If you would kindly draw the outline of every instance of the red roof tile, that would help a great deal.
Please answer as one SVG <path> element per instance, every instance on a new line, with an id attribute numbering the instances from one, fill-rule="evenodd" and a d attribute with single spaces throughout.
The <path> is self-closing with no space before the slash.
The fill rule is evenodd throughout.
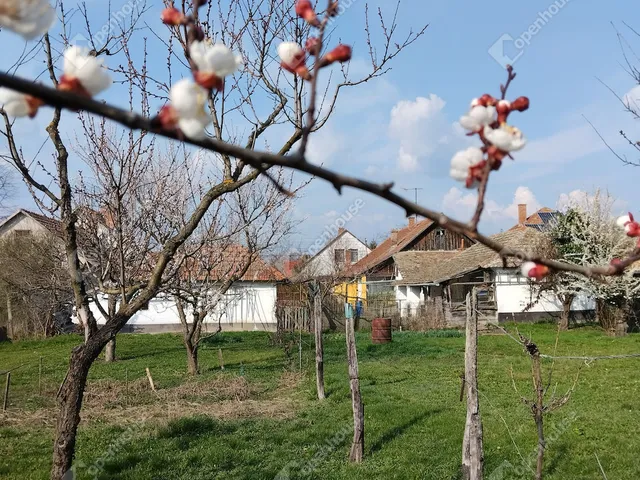
<path id="1" fill-rule="evenodd" d="M 189 274 L 194 280 L 202 280 L 206 279 L 215 281 L 229 278 L 229 276 L 240 274 L 250 257 L 250 252 L 243 246 L 235 244 L 221 249 L 208 249 L 209 257 L 200 263 L 194 257 L 186 262 L 181 275 L 186 278 Z M 281 281 L 286 278 L 279 270 L 265 262 L 261 257 L 257 256 L 252 261 L 247 271 L 242 276 L 238 281 L 268 282 Z"/>
<path id="2" fill-rule="evenodd" d="M 369 271 L 389 259 L 395 254 L 401 251 L 414 240 L 428 229 L 433 223 L 430 219 L 425 219 L 421 221 L 399 230 L 393 231 L 391 236 L 384 241 L 379 246 L 349 269 L 347 273 L 351 275 L 358 275 Z"/>

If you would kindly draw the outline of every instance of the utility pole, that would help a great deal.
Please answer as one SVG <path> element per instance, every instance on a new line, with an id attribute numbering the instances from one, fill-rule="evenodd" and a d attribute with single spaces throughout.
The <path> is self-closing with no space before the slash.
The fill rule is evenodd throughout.
<path id="1" fill-rule="evenodd" d="M 415 203 L 418 204 L 418 191 L 423 190 L 423 188 L 413 187 L 415 188 L 403 188 L 404 191 L 414 191 L 415 195 Z M 416 222 L 418 217 L 418 216 L 416 213 L 415 216 Z"/>

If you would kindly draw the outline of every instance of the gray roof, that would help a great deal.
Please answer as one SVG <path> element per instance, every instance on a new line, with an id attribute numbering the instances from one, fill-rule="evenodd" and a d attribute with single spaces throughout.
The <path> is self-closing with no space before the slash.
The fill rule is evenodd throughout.
<path id="1" fill-rule="evenodd" d="M 451 251 L 411 251 L 401 252 L 393 255 L 393 259 L 403 279 L 395 281 L 394 284 L 399 285 L 424 285 L 425 279 L 434 278 L 437 274 L 438 270 L 443 263 L 457 256 L 460 252 L 458 249 Z"/>
<path id="2" fill-rule="evenodd" d="M 437 284 L 479 270 L 491 268 L 499 268 L 505 266 L 501 256 L 496 252 L 479 243 L 465 250 L 459 251 L 451 258 L 440 261 L 435 261 L 438 256 L 430 260 L 427 254 L 421 258 L 408 256 L 399 260 L 406 264 L 399 269 L 404 279 L 395 283 L 400 285 L 413 284 Z M 507 231 L 491 236 L 492 239 L 509 249 L 522 250 L 528 254 L 548 255 L 552 249 L 550 241 L 547 236 L 536 229 L 521 226 L 517 226 Z M 512 268 L 518 267 L 521 262 L 512 257 L 506 261 L 506 266 Z M 428 252 L 406 252 L 415 254 Z M 413 266 L 409 265 L 413 261 Z M 406 276 L 405 271 L 409 272 Z"/>

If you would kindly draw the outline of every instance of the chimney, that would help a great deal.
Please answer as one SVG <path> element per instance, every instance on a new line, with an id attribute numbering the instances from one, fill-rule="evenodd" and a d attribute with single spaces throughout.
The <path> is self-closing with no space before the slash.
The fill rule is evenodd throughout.
<path id="1" fill-rule="evenodd" d="M 345 229 L 341 227 L 341 228 L 338 229 L 338 235 L 340 235 L 344 233 L 345 231 Z"/>
<path id="2" fill-rule="evenodd" d="M 519 225 L 524 225 L 526 221 L 527 217 L 527 205 L 525 204 L 519 204 L 518 207 L 518 221 Z"/>
<path id="3" fill-rule="evenodd" d="M 413 227 L 416 223 L 416 219 L 415 216 L 411 216 L 409 219 L 409 227 Z"/>
<path id="4" fill-rule="evenodd" d="M 398 236 L 398 230 L 394 229 L 391 233 L 391 240 L 396 244 L 397 244 Z"/>

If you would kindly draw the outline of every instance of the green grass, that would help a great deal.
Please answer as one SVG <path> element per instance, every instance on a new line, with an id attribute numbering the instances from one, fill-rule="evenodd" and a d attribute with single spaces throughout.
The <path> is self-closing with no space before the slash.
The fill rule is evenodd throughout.
<path id="1" fill-rule="evenodd" d="M 392 345 L 372 345 L 366 334 L 357 334 L 361 385 L 365 408 L 366 434 L 365 462 L 357 466 L 346 462 L 350 441 L 351 412 L 343 334 L 326 334 L 326 401 L 316 402 L 312 338 L 303 337 L 303 379 L 296 386 L 284 388 L 280 379 L 285 371 L 297 368 L 297 347 L 289 358 L 262 333 L 225 333 L 201 351 L 202 376 L 196 382 L 204 387 L 243 377 L 251 387 L 249 396 L 241 402 L 207 394 L 189 399 L 183 416 L 174 406 L 171 420 L 127 421 L 126 414 L 162 409 L 172 396 L 154 396 L 144 388 L 144 369 L 149 366 L 160 392 L 173 392 L 186 382 L 184 353 L 178 336 L 120 335 L 117 364 L 96 363 L 90 373 L 89 388 L 109 382 L 121 385 L 127 379 L 138 387 L 128 399 L 107 397 L 104 419 L 89 408 L 90 417 L 80 425 L 76 462 L 80 478 L 99 478 L 140 479 L 272 479 L 287 466 L 290 478 L 339 479 L 458 479 L 466 405 L 460 402 L 460 374 L 463 368 L 464 338 L 453 332 L 395 333 Z M 596 452 L 609 479 L 632 479 L 640 477 L 639 438 L 635 427 L 640 409 L 640 358 L 593 362 L 559 360 L 555 364 L 553 382 L 560 396 L 570 387 L 579 371 L 579 382 L 569 404 L 545 417 L 548 440 L 545 468 L 546 479 L 601 479 Z M 48 478 L 54 418 L 27 421 L 29 413 L 50 412 L 56 388 L 64 376 L 69 351 L 79 341 L 78 337 L 61 337 L 45 341 L 0 344 L 0 371 L 26 363 L 12 373 L 11 409 L 0 420 L 0 477 L 14 479 Z M 480 398 L 485 438 L 485 479 L 533 478 L 522 465 L 536 450 L 535 425 L 520 396 L 531 397 L 530 362 L 519 345 L 506 336 L 482 336 L 479 343 Z M 560 334 L 557 355 L 602 355 L 640 352 L 640 335 L 614 339 L 591 327 Z M 292 400 L 288 416 L 262 414 L 220 416 L 212 414 L 220 406 L 235 408 Z M 523 334 L 530 335 L 544 353 L 553 353 L 556 336 L 553 325 L 528 325 L 521 328 Z M 38 357 L 43 356 L 43 395 L 38 395 Z M 218 370 L 217 349 L 223 349 L 226 371 Z M 507 462 L 515 467 L 501 476 L 495 471 Z M 125 418 L 112 415 L 121 411 Z"/>

